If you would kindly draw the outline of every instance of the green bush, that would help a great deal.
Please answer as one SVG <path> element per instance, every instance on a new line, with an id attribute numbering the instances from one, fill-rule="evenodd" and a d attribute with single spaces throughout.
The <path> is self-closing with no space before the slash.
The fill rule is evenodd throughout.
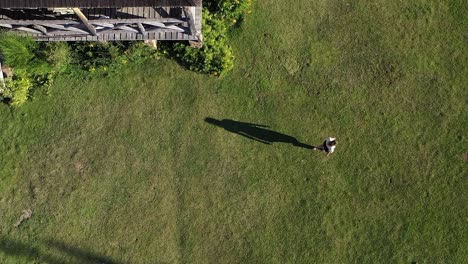
<path id="1" fill-rule="evenodd" d="M 203 2 L 209 12 L 213 14 L 219 18 L 224 20 L 228 23 L 233 24 L 238 23 L 243 20 L 246 13 L 249 12 L 249 8 L 251 5 L 251 0 L 208 0 Z"/>
<path id="2" fill-rule="evenodd" d="M 147 45 L 142 42 L 136 42 L 130 45 L 129 45 L 127 49 L 124 53 L 125 57 L 127 58 L 129 62 L 136 63 L 140 63 L 144 62 L 149 59 L 157 59 L 161 56 L 161 52 L 154 49 Z"/>
<path id="3" fill-rule="evenodd" d="M 233 62 L 234 58 L 232 50 L 227 41 L 227 26 L 223 21 L 206 12 L 203 18 L 203 31 L 204 41 L 202 49 L 195 49 L 181 43 L 177 43 L 174 47 L 175 56 L 180 60 L 182 64 L 186 65 L 189 69 L 203 73 L 221 76 L 233 68 Z"/>
<path id="4" fill-rule="evenodd" d="M 45 74 L 52 69 L 51 67 L 43 57 L 41 54 L 42 47 L 31 38 L 27 37 L 22 37 L 9 33 L 2 33 L 0 36 L 0 52 L 2 56 L 4 63 L 12 68 L 23 69 L 31 73 L 36 74 Z"/>
<path id="5" fill-rule="evenodd" d="M 249 8 L 251 4 L 251 0 L 224 0 L 220 1 L 210 0 L 204 2 L 205 8 L 203 14 L 203 47 L 200 49 L 194 49 L 189 47 L 184 43 L 179 43 L 175 44 L 170 52 L 185 66 L 192 70 L 207 74 L 211 74 L 217 76 L 222 76 L 232 69 L 234 65 L 234 57 L 231 46 L 229 46 L 227 37 L 229 28 L 234 25 L 238 25 L 244 18 L 245 14 L 249 12 Z"/>
<path id="6" fill-rule="evenodd" d="M 27 67 L 32 60 L 34 60 L 36 54 L 35 53 L 38 49 L 38 44 L 31 38 L 19 37 L 11 33 L 2 33 L 0 36 L 0 50 L 4 63 L 12 67 Z"/>
<path id="7" fill-rule="evenodd" d="M 77 42 L 71 44 L 73 51 L 73 63 L 77 65 L 81 68 L 87 71 L 92 72 L 101 67 L 109 67 L 113 62 L 123 51 L 123 45 L 120 43 L 94 42 L 82 43 L 84 42 Z"/>
<path id="8" fill-rule="evenodd" d="M 10 105 L 17 107 L 20 106 L 26 102 L 30 95 L 31 88 L 34 86 L 31 80 L 24 71 L 19 70 L 15 74 L 14 78 L 10 80 L 8 78 L 5 82 L 5 86 L 2 90 L 2 96 L 1 94 L 2 99 L 7 99 Z"/>
<path id="9" fill-rule="evenodd" d="M 15 106 L 19 106 L 24 103 L 31 94 L 34 88 L 45 87 L 49 84 L 53 78 L 55 71 L 52 64 L 48 62 L 44 55 L 49 53 L 40 45 L 31 38 L 18 36 L 10 33 L 2 33 L 0 36 L 0 50 L 4 63 L 13 69 L 13 78 L 6 81 L 4 89 L 2 91 L 1 97 L 2 101 L 7 102 Z"/>
<path id="10" fill-rule="evenodd" d="M 78 42 L 73 44 L 72 42 L 73 58 L 70 74 L 80 74 L 85 78 L 96 76 L 106 76 L 115 72 L 128 63 L 140 63 L 148 59 L 159 58 L 159 52 L 153 49 L 141 42 L 137 42 L 133 43 L 129 42 L 116 42 L 102 43 L 96 42 L 88 43 Z"/>
<path id="11" fill-rule="evenodd" d="M 86 78 L 97 76 L 105 76 L 117 71 L 129 62 L 134 63 L 140 63 L 148 59 L 153 59 L 165 54 L 168 50 L 156 51 L 140 42 L 130 44 L 121 42 L 103 43 L 98 42 L 86 43 L 80 42 L 71 44 L 62 42 L 44 43 L 37 43 L 32 38 L 22 37 L 9 33 L 0 33 L 0 51 L 4 62 L 14 70 L 13 79 L 7 80 L 6 85 L 0 92 L 0 99 L 15 106 L 23 104 L 33 93 L 38 88 L 47 88 L 57 75 L 64 72 Z M 222 76 L 232 69 L 234 64 L 234 57 L 232 49 L 228 43 L 228 32 L 229 28 L 241 22 L 249 8 L 252 0 L 206 0 L 203 15 L 203 47 L 199 49 L 189 48 L 187 44 L 177 43 L 173 45 L 168 45 L 170 53 L 176 57 L 180 62 L 192 70 L 217 76 Z"/>
<path id="12" fill-rule="evenodd" d="M 72 52 L 70 46 L 65 42 L 45 42 L 42 51 L 42 55 L 45 59 L 55 70 L 60 72 L 64 70 L 69 66 L 72 61 Z"/>
<path id="13" fill-rule="evenodd" d="M 9 103 L 14 106 L 19 106 L 27 100 L 32 84 L 31 78 L 26 75 L 26 68 L 35 67 L 41 68 L 39 63 L 35 61 L 35 57 L 38 46 L 32 39 L 28 38 L 19 37 L 10 33 L 2 33 L 0 36 L 0 50 L 4 64 L 6 64 L 14 69 L 15 78 L 11 79 L 5 79 L 5 87 L 2 87 L 1 96 L 1 100 Z"/>

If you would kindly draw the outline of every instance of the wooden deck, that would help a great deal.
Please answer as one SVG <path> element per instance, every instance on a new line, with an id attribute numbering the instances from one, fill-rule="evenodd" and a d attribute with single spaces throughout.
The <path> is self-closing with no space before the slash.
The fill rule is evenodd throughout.
<path id="1" fill-rule="evenodd" d="M 173 6 L 201 6 L 201 0 L 0 0 L 0 8 L 38 8 L 61 7 L 96 8 L 106 8 L 128 6 Z"/>
<path id="2" fill-rule="evenodd" d="M 77 11 L 83 14 L 84 18 L 71 11 L 60 13 L 50 8 L 34 9 L 0 9 L 0 27 L 5 28 L 23 35 L 30 36 L 40 41 L 104 41 L 149 40 L 187 40 L 196 41 L 200 40 L 202 12 L 201 6 L 186 6 L 182 7 L 132 7 L 110 8 L 82 8 Z"/>

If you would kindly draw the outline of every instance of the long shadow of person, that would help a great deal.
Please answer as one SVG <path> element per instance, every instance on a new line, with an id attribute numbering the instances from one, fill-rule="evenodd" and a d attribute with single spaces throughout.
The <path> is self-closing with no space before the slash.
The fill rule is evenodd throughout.
<path id="1" fill-rule="evenodd" d="M 265 128 L 269 127 L 262 125 L 249 123 L 236 121 L 228 119 L 219 120 L 209 117 L 205 118 L 205 122 L 216 126 L 221 127 L 230 132 L 240 135 L 249 139 L 257 141 L 269 145 L 275 142 L 289 143 L 295 146 L 310 149 L 314 147 L 300 142 L 295 138 L 291 136 L 277 132 Z"/>

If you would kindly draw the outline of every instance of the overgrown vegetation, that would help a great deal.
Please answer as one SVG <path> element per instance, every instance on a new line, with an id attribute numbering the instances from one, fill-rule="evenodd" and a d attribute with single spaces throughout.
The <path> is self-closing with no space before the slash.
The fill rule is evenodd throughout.
<path id="1" fill-rule="evenodd" d="M 128 44 L 119 42 L 105 43 L 94 42 L 90 43 L 64 43 L 58 42 L 38 43 L 29 38 L 21 37 L 8 33 L 1 33 L 0 38 L 0 52 L 4 59 L 4 63 L 15 70 L 13 76 L 5 81 L 5 85 L 0 92 L 0 100 L 14 106 L 20 106 L 33 96 L 35 91 L 40 89 L 47 93 L 50 84 L 58 74 L 65 72 L 71 75 L 87 79 L 96 76 L 106 76 L 117 71 L 124 65 L 128 63 L 139 63 L 145 60 L 158 58 L 162 55 L 168 53 L 175 57 L 179 62 L 191 70 L 217 76 L 223 76 L 234 67 L 234 55 L 231 47 L 228 42 L 228 32 L 231 27 L 239 25 L 248 11 L 252 0 L 225 0 L 223 1 L 206 1 L 203 16 L 203 47 L 199 49 L 190 48 L 187 43 L 173 43 L 164 45 L 160 51 L 156 51 L 141 43 Z"/>
<path id="2" fill-rule="evenodd" d="M 159 58 L 162 53 L 153 49 L 141 42 L 124 42 L 109 42 L 105 43 L 97 42 L 92 42 L 90 43 L 72 43 L 71 46 L 74 51 L 73 54 L 73 61 L 71 73 L 83 73 L 83 77 L 87 78 L 95 76 L 106 76 L 119 70 L 124 65 L 128 63 L 141 63 L 146 60 Z"/>
<path id="3" fill-rule="evenodd" d="M 226 22 L 229 24 L 233 24 L 240 23 L 244 20 L 246 13 L 250 12 L 251 0 L 209 0 L 203 2 L 205 10 L 217 16 L 217 18 Z"/>
<path id="4" fill-rule="evenodd" d="M 0 50 L 5 64 L 15 69 L 12 77 L 7 79 L 0 95 L 2 101 L 6 101 L 15 106 L 20 106 L 31 96 L 31 92 L 33 88 L 48 86 L 53 77 L 58 71 L 58 67 L 62 67 L 55 62 L 53 57 L 45 58 L 46 54 L 51 54 L 49 49 L 50 45 L 44 45 L 45 49 L 41 49 L 39 44 L 29 38 L 18 37 L 12 34 L 4 33 L 0 36 Z"/>
<path id="5" fill-rule="evenodd" d="M 86 79 L 98 76 L 106 76 L 116 71 L 121 67 L 129 62 L 138 63 L 148 59 L 158 58 L 160 53 L 141 43 L 128 43 L 124 44 L 119 42 L 105 43 L 98 42 L 86 43 L 73 43 L 55 42 L 39 43 L 30 38 L 17 36 L 13 34 L 3 33 L 0 37 L 0 51 L 4 60 L 4 64 L 13 69 L 13 75 L 5 79 L 5 85 L 0 94 L 0 99 L 4 102 L 16 107 L 20 106 L 33 96 L 35 91 L 40 90 L 48 94 L 48 88 L 58 74 L 64 73 Z"/>
<path id="6" fill-rule="evenodd" d="M 11 76 L 5 79 L 5 86 L 0 94 L 0 99 L 4 102 L 16 107 L 20 106 L 27 101 L 27 99 L 33 96 L 34 92 L 39 89 L 47 93 L 49 85 L 51 84 L 57 75 L 67 70 L 72 61 L 71 54 L 71 50 L 68 44 L 59 42 L 47 43 L 39 43 L 28 37 L 22 37 L 9 33 L 2 33 L 0 36 L 0 52 L 2 56 L 4 65 L 7 65 L 11 70 Z"/>
<path id="7" fill-rule="evenodd" d="M 184 65 L 190 69 L 198 72 L 220 76 L 224 75 L 234 67 L 234 55 L 231 47 L 228 42 L 228 29 L 239 24 L 243 21 L 246 14 L 249 10 L 251 4 L 251 0 L 225 0 L 223 1 L 208 1 L 204 2 L 205 8 L 203 18 L 203 46 L 200 50 L 191 48 L 185 43 L 178 43 L 172 46 L 172 51 L 178 60 Z"/>
<path id="8" fill-rule="evenodd" d="M 184 43 L 176 43 L 173 47 L 173 52 L 179 61 L 187 67 L 192 70 L 203 73 L 215 75 L 216 76 L 224 74 L 233 68 L 234 64 L 234 57 L 232 49 L 228 44 L 227 35 L 227 24 L 206 11 L 203 18 L 203 34 L 204 40 L 202 49 L 195 49 L 188 46 Z"/>

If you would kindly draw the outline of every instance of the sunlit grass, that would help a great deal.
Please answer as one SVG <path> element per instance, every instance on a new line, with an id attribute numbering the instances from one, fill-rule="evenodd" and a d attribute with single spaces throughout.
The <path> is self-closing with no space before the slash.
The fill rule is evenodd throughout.
<path id="1" fill-rule="evenodd" d="M 2 105 L 0 138 L 1 216 L 0 259 L 6 263 L 62 262 L 173 263 L 461 263 L 467 258 L 466 197 L 466 102 L 467 67 L 463 7 L 462 2 L 418 1 L 375 2 L 311 1 L 301 0 L 285 8 L 274 1 L 257 1 L 253 12 L 242 27 L 231 33 L 236 57 L 236 69 L 221 80 L 186 71 L 172 61 L 163 59 L 144 65 L 131 65 L 115 77 L 84 82 L 63 76 L 55 82 L 48 97 L 40 95 L 15 112 Z M 268 145 L 250 140 L 205 122 L 206 116 L 267 125 L 272 130 L 292 136 L 307 144 L 320 144 L 326 136 L 335 135 L 339 142 L 336 153 L 328 157 L 310 150 L 280 143 Z M 18 228 L 12 228 L 24 209 L 33 209 L 33 216 Z"/>

